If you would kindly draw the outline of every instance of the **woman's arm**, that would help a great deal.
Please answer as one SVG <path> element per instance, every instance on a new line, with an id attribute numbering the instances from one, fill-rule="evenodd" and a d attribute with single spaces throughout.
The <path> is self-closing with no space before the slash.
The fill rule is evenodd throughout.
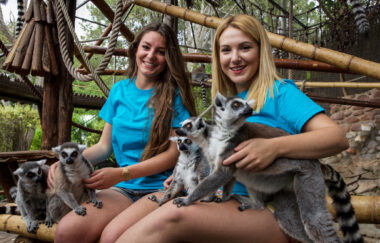
<path id="1" fill-rule="evenodd" d="M 258 171 L 263 169 L 273 162 L 276 158 L 283 157 L 299 159 L 316 159 L 333 155 L 347 148 L 348 146 L 348 142 L 342 129 L 328 117 L 324 114 L 320 113 L 311 118 L 304 126 L 302 133 L 299 134 L 286 136 L 269 139 L 251 139 L 242 143 L 235 148 L 236 153 L 235 153 L 223 162 L 224 165 L 235 163 L 237 168 L 241 168 L 253 171 Z"/>
<path id="2" fill-rule="evenodd" d="M 84 150 L 83 155 L 94 165 L 106 159 L 111 155 L 113 150 L 112 147 L 112 125 L 106 122 L 105 123 L 99 142 L 94 145 Z"/>
<path id="3" fill-rule="evenodd" d="M 166 170 L 174 167 L 177 161 L 179 153 L 174 142 L 171 142 L 167 150 L 151 158 L 136 164 L 127 167 L 132 180 L 134 178 L 143 177 L 159 173 Z M 90 188 L 97 189 L 104 189 L 114 185 L 123 180 L 122 172 L 122 168 L 101 168 L 103 169 L 96 170 L 89 179 L 84 180 L 85 185 Z M 174 128 L 171 132 L 171 135 L 175 136 Z"/>
<path id="4" fill-rule="evenodd" d="M 93 165 L 104 160 L 109 157 L 112 152 L 112 145 L 111 141 L 112 135 L 112 125 L 106 122 L 103 129 L 102 134 L 97 144 L 94 145 L 84 150 L 83 154 Z M 50 166 L 48 174 L 47 183 L 50 188 L 54 188 L 54 177 L 55 171 L 58 166 L 58 162 L 56 162 Z"/>

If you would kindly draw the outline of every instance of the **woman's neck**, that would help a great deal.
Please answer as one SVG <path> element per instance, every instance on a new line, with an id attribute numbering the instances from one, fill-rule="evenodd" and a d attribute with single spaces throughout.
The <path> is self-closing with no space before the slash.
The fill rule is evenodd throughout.
<path id="1" fill-rule="evenodd" d="M 143 90 L 147 90 L 153 88 L 155 83 L 155 80 L 144 77 L 142 77 L 138 75 L 135 81 L 135 84 L 137 88 Z"/>

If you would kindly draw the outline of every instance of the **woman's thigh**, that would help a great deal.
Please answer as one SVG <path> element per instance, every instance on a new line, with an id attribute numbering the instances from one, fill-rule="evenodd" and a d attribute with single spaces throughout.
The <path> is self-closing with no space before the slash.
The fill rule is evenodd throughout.
<path id="1" fill-rule="evenodd" d="M 115 242 L 118 237 L 129 228 L 141 219 L 153 211 L 158 208 L 158 204 L 148 199 L 149 196 L 154 195 L 160 198 L 164 194 L 161 192 L 157 192 L 145 196 L 138 200 L 114 218 L 112 220 L 106 227 L 103 231 L 101 237 L 100 242 L 104 243 L 109 242 Z"/>
<path id="2" fill-rule="evenodd" d="M 275 243 L 287 242 L 287 237 L 280 228 L 272 213 L 267 209 L 260 211 L 250 209 L 240 212 L 238 209 L 239 204 L 235 200 L 231 200 L 223 203 L 206 203 L 198 202 L 190 206 L 178 208 L 170 201 L 148 215 L 124 232 L 118 240 L 118 242 L 166 242 L 164 243 L 185 241 L 188 242 L 237 242 L 241 243 L 246 242 L 277 242 Z"/>
<path id="3" fill-rule="evenodd" d="M 115 217 L 121 212 L 132 204 L 131 200 L 119 192 L 109 189 L 98 192 L 96 197 L 101 200 L 104 206 L 100 209 L 95 207 L 90 203 L 83 203 L 82 205 L 86 207 L 87 212 L 85 216 L 78 216 L 74 211 L 70 211 L 67 215 L 62 218 L 57 227 L 55 237 L 55 242 L 74 242 L 79 239 L 83 242 L 93 242 L 99 238 L 104 227 Z"/>

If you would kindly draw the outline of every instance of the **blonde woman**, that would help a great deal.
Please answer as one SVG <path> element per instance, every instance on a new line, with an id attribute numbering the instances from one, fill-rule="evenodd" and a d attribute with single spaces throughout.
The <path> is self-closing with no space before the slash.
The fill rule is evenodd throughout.
<path id="1" fill-rule="evenodd" d="M 212 96 L 218 91 L 225 95 L 237 95 L 246 99 L 257 99 L 256 114 L 248 118 L 247 122 L 257 122 L 280 128 L 293 135 L 269 139 L 253 139 L 243 142 L 235 148 L 235 153 L 224 161 L 225 165 L 234 163 L 239 168 L 254 172 L 265 168 L 277 158 L 282 157 L 312 159 L 333 155 L 347 148 L 348 144 L 343 131 L 330 119 L 325 115 L 323 109 L 298 90 L 293 81 L 281 79 L 276 72 L 269 41 L 264 29 L 256 19 L 246 14 L 225 18 L 218 27 L 215 35 L 212 67 L 213 73 Z M 272 242 L 276 243 L 286 242 L 290 240 L 281 229 L 270 210 L 256 211 L 251 209 L 241 212 L 236 208 L 240 205 L 234 199 L 223 203 L 214 203 L 198 202 L 190 206 L 178 208 L 170 202 L 148 214 L 137 222 L 129 225 L 127 230 L 120 236 L 117 242 L 152 242 L 156 243 L 183 242 Z M 244 189 L 243 185 L 237 183 L 234 190 Z M 132 210 L 137 204 L 127 209 Z"/>

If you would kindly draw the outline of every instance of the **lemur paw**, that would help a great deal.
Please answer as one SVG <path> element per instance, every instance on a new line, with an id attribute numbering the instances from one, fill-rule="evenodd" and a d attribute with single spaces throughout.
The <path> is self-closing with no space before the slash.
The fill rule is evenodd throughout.
<path id="1" fill-rule="evenodd" d="M 53 223 L 54 223 L 52 219 L 49 218 L 48 220 L 48 218 L 44 220 L 46 221 L 44 222 L 45 224 L 48 228 L 52 227 Z"/>
<path id="2" fill-rule="evenodd" d="M 181 198 L 176 198 L 173 200 L 173 204 L 176 204 L 178 208 L 180 207 L 189 205 L 189 204 L 186 199 L 187 198 L 185 198 L 179 197 Z"/>
<path id="3" fill-rule="evenodd" d="M 27 232 L 32 233 L 36 233 L 39 227 L 39 221 L 32 221 L 28 222 L 26 226 Z"/>
<path id="4" fill-rule="evenodd" d="M 75 213 L 79 215 L 84 216 L 86 215 L 86 208 L 83 206 L 78 206 L 78 207 L 74 209 Z"/>
<path id="5" fill-rule="evenodd" d="M 157 195 L 152 195 L 147 198 L 151 200 L 151 201 L 158 202 L 158 200 L 156 196 Z"/>
<path id="6" fill-rule="evenodd" d="M 240 211 L 244 211 L 244 210 L 252 208 L 251 204 L 243 203 L 238 207 L 239 212 Z"/>

